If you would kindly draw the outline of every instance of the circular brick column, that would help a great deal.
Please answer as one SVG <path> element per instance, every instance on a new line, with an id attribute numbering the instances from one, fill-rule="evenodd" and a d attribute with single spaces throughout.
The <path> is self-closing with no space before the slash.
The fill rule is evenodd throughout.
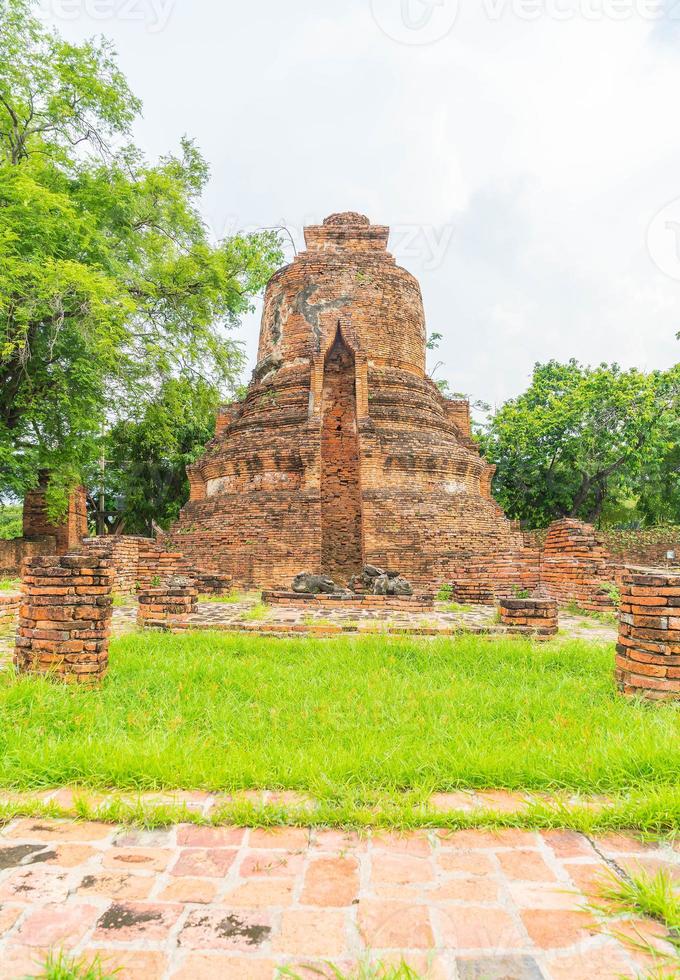
<path id="1" fill-rule="evenodd" d="M 500 598 L 499 603 L 500 617 L 502 625 L 506 626 L 510 632 L 532 634 L 539 638 L 550 638 L 558 633 L 558 608 L 555 600 L 543 598 Z"/>
<path id="2" fill-rule="evenodd" d="M 75 555 L 34 557 L 24 562 L 22 583 L 23 603 L 19 611 L 19 625 L 15 644 L 14 663 L 19 672 L 55 675 L 56 679 L 83 684 L 94 684 L 103 678 L 108 668 L 108 648 L 112 610 L 112 593 L 114 570 L 109 559 Z"/>
<path id="3" fill-rule="evenodd" d="M 631 569 L 623 574 L 619 623 L 619 634 L 616 659 L 616 679 L 620 691 L 627 696 L 639 695 L 651 700 L 680 700 L 680 571 Z"/>
<path id="4" fill-rule="evenodd" d="M 189 617 L 197 611 L 198 590 L 193 580 L 180 577 L 171 577 L 156 587 L 147 588 L 141 591 L 138 596 L 139 601 L 137 623 L 142 628 L 153 628 L 173 631 L 187 629 L 189 625 Z"/>

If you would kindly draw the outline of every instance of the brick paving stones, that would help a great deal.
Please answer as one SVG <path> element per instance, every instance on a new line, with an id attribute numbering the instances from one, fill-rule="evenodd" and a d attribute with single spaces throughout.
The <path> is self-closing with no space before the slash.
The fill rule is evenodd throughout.
<path id="1" fill-rule="evenodd" d="M 644 843 L 629 835 L 610 835 L 594 841 L 570 831 L 478 831 L 357 834 L 335 830 L 284 828 L 273 830 L 182 826 L 156 831 L 137 831 L 93 822 L 17 819 L 0 830 L 0 980 L 36 975 L 48 949 L 62 948 L 86 959 L 99 955 L 109 968 L 121 967 L 120 980 L 272 979 L 283 965 L 300 971 L 328 960 L 348 970 L 367 960 L 397 963 L 401 957 L 432 980 L 617 980 L 642 976 L 652 961 L 620 940 L 620 934 L 646 938 L 668 952 L 661 925 L 628 917 L 603 922 L 585 907 L 590 884 L 636 858 L 680 872 L 680 851 L 666 844 Z M 50 865 L 40 856 L 70 848 L 64 865 Z M 120 857 L 140 857 L 118 867 Z"/>

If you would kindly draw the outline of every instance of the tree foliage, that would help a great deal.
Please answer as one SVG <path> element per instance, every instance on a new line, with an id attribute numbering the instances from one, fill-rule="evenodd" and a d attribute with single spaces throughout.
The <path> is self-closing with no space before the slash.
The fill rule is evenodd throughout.
<path id="1" fill-rule="evenodd" d="M 0 507 L 0 540 L 4 540 L 16 538 L 22 536 L 22 507 L 19 505 L 6 505 Z"/>
<path id="2" fill-rule="evenodd" d="M 196 145 L 184 138 L 179 150 L 152 164 L 130 143 L 130 127 L 141 108 L 116 64 L 113 50 L 103 39 L 73 46 L 43 27 L 32 13 L 32 0 L 0 0 L 0 494 L 20 496 L 44 467 L 64 483 L 66 474 L 81 474 L 99 454 L 102 429 L 133 416 L 143 402 L 153 403 L 170 379 L 181 378 L 201 395 L 208 387 L 223 393 L 234 383 L 243 361 L 241 347 L 228 335 L 282 259 L 277 236 L 270 232 L 237 236 L 214 245 L 197 208 L 209 171 Z"/>
<path id="3" fill-rule="evenodd" d="M 494 493 L 509 515 L 539 528 L 564 515 L 595 522 L 605 519 L 631 519 L 648 525 L 662 521 L 680 522 L 680 365 L 666 372 L 644 373 L 635 369 L 625 371 L 615 364 L 590 368 L 571 359 L 566 365 L 553 361 L 535 366 L 529 390 L 505 403 L 491 418 L 481 434 L 482 451 L 498 468 L 494 483 Z"/>
<path id="4" fill-rule="evenodd" d="M 196 460 L 214 434 L 217 409 L 221 399 L 219 389 L 202 381 L 194 382 L 184 379 L 169 379 L 163 385 L 155 399 L 142 404 L 129 418 L 116 422 L 107 436 L 104 449 L 106 464 L 104 469 L 92 469 L 88 482 L 94 499 L 99 488 L 103 486 L 106 506 L 113 528 L 126 533 L 151 534 L 154 522 L 165 529 L 176 519 L 190 492 L 185 467 Z M 98 501 L 92 499 L 92 511 Z"/>

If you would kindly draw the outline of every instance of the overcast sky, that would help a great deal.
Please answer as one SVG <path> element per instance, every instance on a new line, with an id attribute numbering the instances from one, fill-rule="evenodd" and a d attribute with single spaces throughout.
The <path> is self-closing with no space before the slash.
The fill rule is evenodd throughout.
<path id="1" fill-rule="evenodd" d="M 445 335 L 436 357 L 452 389 L 496 404 L 524 389 L 535 360 L 576 358 L 589 363 L 615 360 L 647 369 L 666 368 L 680 355 L 680 179 L 680 0 L 575 0 L 334 0 L 42 0 L 43 15 L 71 40 L 101 32 L 114 41 L 122 68 L 145 107 L 134 137 L 151 158 L 174 148 L 183 134 L 194 136 L 212 167 L 203 213 L 217 237 L 235 230 L 285 223 L 299 241 L 302 227 L 339 210 L 357 210 L 392 228 L 391 251 L 420 279 L 429 329 Z M 240 333 L 253 360 L 260 316 L 246 319 Z"/>

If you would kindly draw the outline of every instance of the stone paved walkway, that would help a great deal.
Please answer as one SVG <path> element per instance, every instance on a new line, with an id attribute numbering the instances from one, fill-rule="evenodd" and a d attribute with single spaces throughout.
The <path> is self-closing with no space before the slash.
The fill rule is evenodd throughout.
<path id="1" fill-rule="evenodd" d="M 34 975 L 50 949 L 64 949 L 87 959 L 99 954 L 109 968 L 120 967 L 119 980 L 264 980 L 277 976 L 279 966 L 289 966 L 310 977 L 304 966 L 329 961 L 347 971 L 369 958 L 387 963 L 404 959 L 424 976 L 445 980 L 614 980 L 644 976 L 652 959 L 626 946 L 621 936 L 643 938 L 668 951 L 662 927 L 644 919 L 605 920 L 583 908 L 597 890 L 596 882 L 616 870 L 667 867 L 680 881 L 680 854 L 668 846 L 646 845 L 632 838 L 611 835 L 594 841 L 574 832 L 481 831 L 389 833 L 360 838 L 355 833 L 297 828 L 271 830 L 185 826 L 141 832 L 99 823 L 18 818 L 0 831 L 0 980 Z"/>
<path id="2" fill-rule="evenodd" d="M 259 604 L 259 595 L 252 594 L 235 603 L 201 601 L 197 612 L 189 621 L 195 628 L 257 632 L 308 633 L 313 635 L 347 632 L 367 633 L 404 632 L 444 635 L 465 631 L 472 632 L 505 632 L 496 622 L 496 609 L 492 606 L 462 606 L 452 612 L 445 602 L 436 604 L 432 613 L 386 612 L 375 609 L 361 610 L 330 606 L 319 609 L 305 609 L 284 606 L 264 607 Z M 596 618 L 572 614 L 562 611 L 560 615 L 560 626 L 564 636 L 602 642 L 613 642 L 617 636 L 615 626 Z M 135 628 L 136 604 L 133 599 L 114 608 L 114 631 L 118 633 Z"/>

